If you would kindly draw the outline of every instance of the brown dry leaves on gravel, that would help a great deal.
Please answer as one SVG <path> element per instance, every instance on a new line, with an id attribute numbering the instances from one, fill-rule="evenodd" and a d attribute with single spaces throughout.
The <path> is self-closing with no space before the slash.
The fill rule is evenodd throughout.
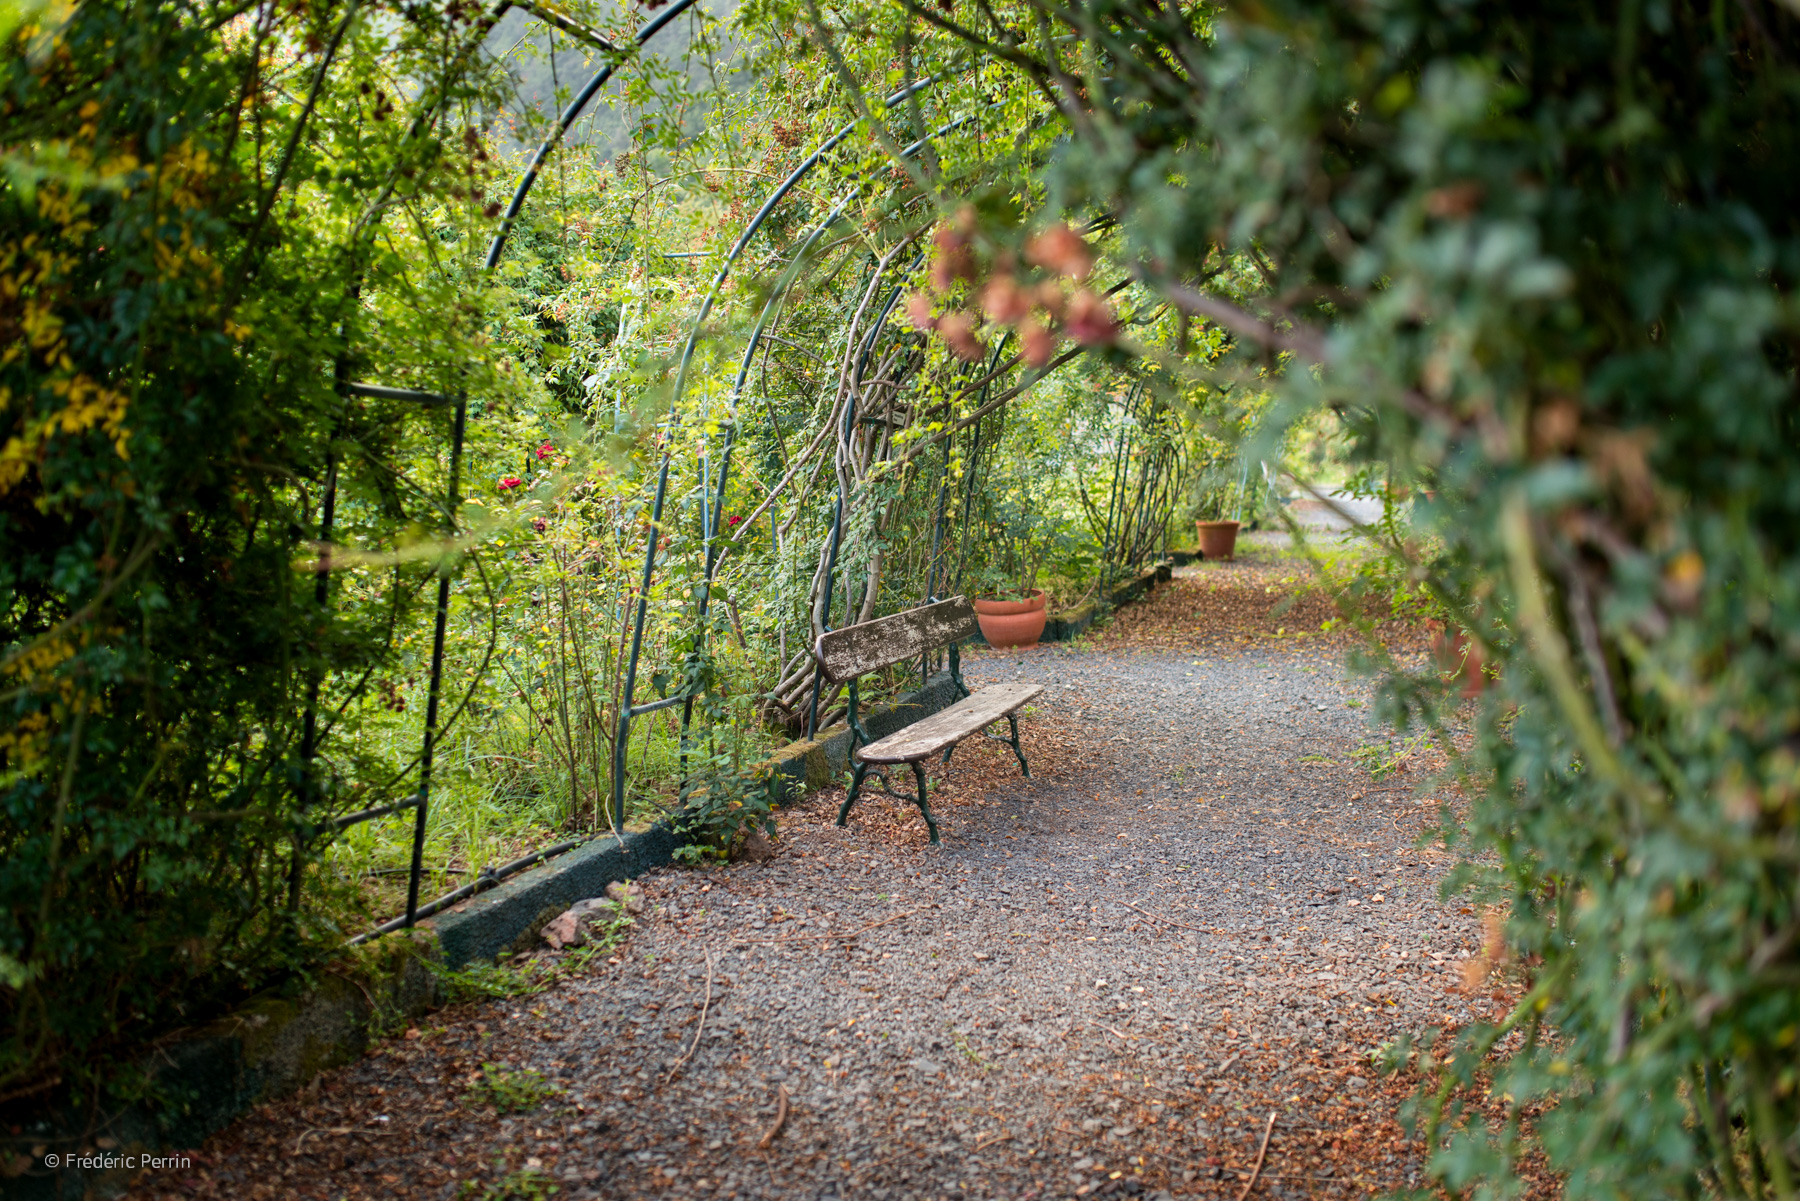
<path id="1" fill-rule="evenodd" d="M 1106 648 L 1171 649 L 1187 652 L 1241 652 L 1266 648 L 1270 643 L 1292 642 L 1312 650 L 1339 653 L 1362 637 L 1355 627 L 1343 622 L 1328 632 L 1321 627 L 1340 615 L 1339 605 L 1306 561 L 1252 547 L 1238 560 L 1205 562 L 1178 569 L 1174 578 L 1136 602 L 1121 608 L 1093 641 Z M 1391 619 L 1376 621 L 1375 634 L 1391 648 L 1422 649 L 1425 636 L 1411 623 Z"/>

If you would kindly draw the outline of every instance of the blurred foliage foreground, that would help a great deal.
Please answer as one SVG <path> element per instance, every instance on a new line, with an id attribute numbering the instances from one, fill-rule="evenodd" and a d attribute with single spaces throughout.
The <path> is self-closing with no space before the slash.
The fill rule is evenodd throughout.
<path id="1" fill-rule="evenodd" d="M 1525 997 L 1505 1021 L 1392 1049 L 1428 1071 L 1418 1107 L 1441 1186 L 1507 1196 L 1519 1156 L 1540 1153 L 1575 1196 L 1794 1196 L 1799 1169 L 1800 431 L 1796 429 L 1800 14 L 1782 2 L 1502 4 L 1468 0 L 1179 7 L 1136 0 L 1078 4 L 759 1 L 740 6 L 726 74 L 641 65 L 607 100 L 636 115 L 631 150 L 605 164 L 554 155 L 498 274 L 479 270 L 502 173 L 484 147 L 510 77 L 472 9 L 155 5 L 46 7 L 8 32 L 0 219 L 0 565 L 2 1093 L 39 1088 L 127 1035 L 170 1024 L 328 953 L 372 902 L 352 859 L 320 818 L 404 794 L 433 578 L 455 569 L 444 784 L 466 829 L 432 831 L 439 880 L 473 869 L 492 806 L 537 806 L 546 830 L 602 829 L 631 608 L 656 611 L 645 680 L 696 705 L 698 734 L 683 742 L 670 709 L 640 724 L 639 778 L 685 788 L 684 750 L 724 783 L 776 727 L 804 722 L 805 651 L 820 628 L 962 586 L 1080 596 L 1120 561 L 1166 543 L 1171 517 L 1250 515 L 1279 467 L 1310 487 L 1329 430 L 1359 486 L 1422 499 L 1367 531 L 1386 558 L 1366 576 L 1409 591 L 1476 642 L 1498 678 L 1458 742 L 1441 680 L 1387 671 L 1386 717 L 1436 733 L 1473 805 L 1448 832 L 1469 855 L 1458 881 L 1503 910 L 1486 966 L 1522 977 Z M 725 289 L 689 373 L 672 368 L 712 271 L 770 187 L 843 122 L 856 133 L 793 197 Z M 370 379 L 470 397 L 470 441 L 454 506 L 444 409 L 343 395 L 339 383 Z M 755 363 L 731 358 L 786 263 L 807 266 Z M 649 596 L 630 582 L 662 461 L 678 497 L 651 550 L 661 574 Z M 697 17 L 687 43 L 724 62 L 722 31 Z M 327 480 L 341 497 L 329 548 L 317 546 Z M 714 492 L 727 433 L 740 469 Z M 1107 497 L 1152 497 L 1120 524 Z M 933 82 L 887 108 L 875 93 Z"/>
<path id="2" fill-rule="evenodd" d="M 1417 1113 L 1434 1139 L 1433 1176 L 1451 1191 L 1501 1196 L 1524 1188 L 1511 1165 L 1540 1152 L 1574 1196 L 1794 1196 L 1800 1164 L 1800 913 L 1800 407 L 1796 390 L 1800 224 L 1800 15 L 1791 5 L 1636 2 L 1535 5 L 1415 0 L 1324 6 L 1277 1 L 1189 10 L 1153 3 L 912 6 L 861 12 L 835 44 L 943 45 L 944 64 L 975 60 L 1056 104 L 1067 135 L 1042 169 L 1047 204 L 1073 220 L 1116 220 L 1116 259 L 1167 302 L 1230 333 L 1230 352 L 1205 367 L 1214 380 L 1275 361 L 1275 423 L 1333 408 L 1350 429 L 1356 459 L 1422 495 L 1415 526 L 1378 532 L 1393 559 L 1429 588 L 1498 669 L 1456 768 L 1474 802 L 1461 832 L 1467 883 L 1504 909 L 1490 963 L 1525 977 L 1524 999 L 1503 1023 L 1395 1049 L 1436 1073 Z M 1441 700 L 1420 682 L 1393 675 L 1385 703 L 1395 722 L 1441 723 Z M 1235 253 L 1254 257 L 1259 286 L 1236 297 L 1212 282 Z"/>

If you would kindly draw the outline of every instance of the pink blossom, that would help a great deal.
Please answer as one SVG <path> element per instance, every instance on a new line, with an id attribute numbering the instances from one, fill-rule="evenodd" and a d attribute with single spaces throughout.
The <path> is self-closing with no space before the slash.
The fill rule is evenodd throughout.
<path id="1" fill-rule="evenodd" d="M 1065 328 L 1068 334 L 1083 346 L 1094 347 L 1110 343 L 1117 335 L 1118 327 L 1110 306 L 1106 300 L 1084 289 L 1070 298 L 1065 317 Z"/>
<path id="2" fill-rule="evenodd" d="M 1054 354 L 1056 342 L 1054 335 L 1035 319 L 1028 319 L 1019 326 L 1019 336 L 1024 359 L 1032 367 L 1041 368 L 1047 365 Z"/>
<path id="3" fill-rule="evenodd" d="M 921 331 L 935 328 L 936 320 L 931 313 L 932 302 L 930 297 L 923 294 L 916 293 L 908 296 L 906 308 L 909 322 L 916 329 Z"/>
<path id="4" fill-rule="evenodd" d="M 1094 264 L 1094 254 L 1081 237 L 1066 224 L 1058 224 L 1035 237 L 1028 245 L 1026 255 L 1028 261 L 1078 280 L 1083 279 L 1090 273 Z"/>
<path id="5" fill-rule="evenodd" d="M 967 314 L 956 311 L 940 319 L 937 332 L 957 357 L 967 361 L 977 361 L 986 349 L 974 332 L 974 322 Z"/>
<path id="6" fill-rule="evenodd" d="M 932 259 L 930 276 L 933 289 L 940 293 L 947 292 L 958 279 L 972 279 L 976 271 L 969 236 L 949 227 L 940 227 L 933 236 L 935 252 Z"/>
<path id="7" fill-rule="evenodd" d="M 983 289 L 982 302 L 987 315 L 996 322 L 1015 324 L 1027 315 L 1031 308 L 1031 298 L 1010 275 L 1000 274 L 990 279 Z"/>

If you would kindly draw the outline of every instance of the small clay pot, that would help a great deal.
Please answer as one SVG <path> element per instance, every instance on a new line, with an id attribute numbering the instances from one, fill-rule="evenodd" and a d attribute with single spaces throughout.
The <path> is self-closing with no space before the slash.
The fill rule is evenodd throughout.
<path id="1" fill-rule="evenodd" d="M 1460 684 L 1460 695 L 1466 699 L 1479 696 L 1488 684 L 1482 648 L 1462 629 L 1446 630 L 1440 622 L 1431 623 L 1431 644 L 1433 656 L 1445 681 Z"/>
<path id="2" fill-rule="evenodd" d="M 1042 590 L 1033 590 L 1032 596 L 1024 600 L 1008 601 L 977 598 L 972 602 L 983 637 L 994 648 L 1035 646 L 1041 636 L 1047 620 L 1046 595 Z"/>
<path id="3" fill-rule="evenodd" d="M 1241 522 L 1234 520 L 1197 521 L 1199 549 L 1206 560 L 1232 560 L 1235 556 L 1235 544 Z"/>

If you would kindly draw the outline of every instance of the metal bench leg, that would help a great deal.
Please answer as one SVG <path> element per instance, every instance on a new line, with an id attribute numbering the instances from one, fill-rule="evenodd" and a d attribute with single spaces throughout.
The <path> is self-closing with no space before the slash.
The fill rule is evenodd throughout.
<path id="1" fill-rule="evenodd" d="M 942 763 L 947 765 L 951 758 L 952 753 L 958 744 L 953 743 L 946 747 L 942 754 Z"/>
<path id="2" fill-rule="evenodd" d="M 939 831 L 934 818 L 928 806 L 925 773 L 920 761 L 916 760 L 911 763 L 918 790 L 916 802 L 927 823 L 930 834 L 930 842 L 934 845 L 940 845 Z"/>
<path id="3" fill-rule="evenodd" d="M 859 794 L 865 775 L 868 770 L 868 764 L 858 761 L 854 766 L 853 782 L 837 816 L 836 825 L 841 827 L 847 825 L 847 817 Z"/>
<path id="4" fill-rule="evenodd" d="M 1020 764 L 1023 776 L 1029 779 L 1030 775 L 1027 762 L 1022 752 L 1016 715 L 1009 714 L 1007 718 L 1011 733 L 1009 742 Z"/>

